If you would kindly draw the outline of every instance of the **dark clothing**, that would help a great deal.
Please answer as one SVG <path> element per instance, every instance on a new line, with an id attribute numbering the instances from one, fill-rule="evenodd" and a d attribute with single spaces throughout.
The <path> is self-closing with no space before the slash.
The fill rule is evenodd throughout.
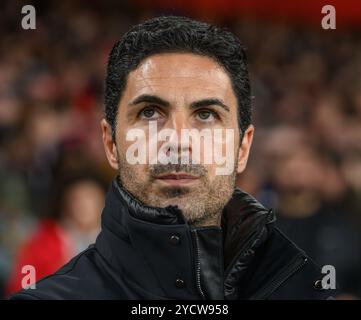
<path id="1" fill-rule="evenodd" d="M 323 205 L 310 216 L 299 218 L 294 218 L 279 211 L 277 217 L 277 226 L 291 238 L 297 245 L 301 247 L 321 265 L 330 265 L 334 266 L 337 273 L 337 280 L 342 286 L 343 291 L 361 297 L 361 285 L 359 276 L 361 268 L 361 259 L 360 255 L 361 249 L 361 241 L 358 230 L 353 222 L 348 216 L 344 209 L 335 207 L 330 205 Z"/>
<path id="2" fill-rule="evenodd" d="M 256 199 L 236 188 L 233 195 L 223 212 L 221 227 L 192 227 L 188 225 L 179 209 L 175 205 L 164 208 L 156 208 L 142 205 L 114 180 L 108 192 L 105 207 L 102 214 L 102 230 L 95 243 L 68 263 L 54 274 L 43 279 L 36 284 L 36 289 L 23 290 L 13 296 L 12 299 L 228 299 L 325 299 L 331 296 L 333 290 L 323 290 L 314 283 L 323 277 L 318 267 L 274 226 L 275 218 L 273 211 L 265 208 Z"/>

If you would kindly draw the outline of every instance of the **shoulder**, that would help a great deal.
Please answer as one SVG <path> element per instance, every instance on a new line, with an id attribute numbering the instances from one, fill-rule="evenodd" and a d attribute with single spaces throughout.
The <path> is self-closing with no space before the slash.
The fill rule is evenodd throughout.
<path id="1" fill-rule="evenodd" d="M 61 268 L 57 272 L 38 281 L 35 289 L 24 289 L 15 294 L 10 297 L 11 300 L 32 300 L 41 299 L 50 300 L 73 299 L 96 299 L 102 297 L 94 296 L 98 293 L 101 294 L 100 290 L 94 290 L 94 288 L 103 288 L 104 286 L 105 277 L 104 273 L 99 272 L 99 263 L 103 263 L 101 258 L 94 246 L 92 246 L 76 256 Z"/>
<path id="2" fill-rule="evenodd" d="M 326 289 L 322 287 L 322 279 L 327 275 L 322 273 L 322 268 L 310 257 L 277 228 L 275 228 L 266 244 L 266 247 L 264 261 L 269 260 L 269 267 L 274 273 L 280 275 L 279 281 L 273 278 L 274 287 L 269 292 L 268 299 L 289 299 L 287 300 L 297 299 L 318 300 L 331 299 L 338 294 L 337 285 L 335 289 Z"/>

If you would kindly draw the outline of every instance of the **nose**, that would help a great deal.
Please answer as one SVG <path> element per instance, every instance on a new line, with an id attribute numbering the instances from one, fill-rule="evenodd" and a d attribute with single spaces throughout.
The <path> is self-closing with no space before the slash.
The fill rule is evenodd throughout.
<path id="1" fill-rule="evenodd" d="M 166 127 L 173 130 L 179 137 L 181 134 L 182 129 L 190 129 L 189 127 L 188 120 L 188 116 L 185 110 L 175 110 L 171 115 L 168 120 Z"/>
<path id="2" fill-rule="evenodd" d="M 167 151 L 166 153 L 168 157 L 171 152 L 177 151 L 178 158 L 183 157 L 181 158 L 186 158 L 187 156 L 191 157 L 191 145 L 188 139 L 182 139 L 182 130 L 190 130 L 191 128 L 189 124 L 188 117 L 186 112 L 182 110 L 178 110 L 173 112 L 165 126 L 166 128 L 171 130 L 167 143 Z"/>

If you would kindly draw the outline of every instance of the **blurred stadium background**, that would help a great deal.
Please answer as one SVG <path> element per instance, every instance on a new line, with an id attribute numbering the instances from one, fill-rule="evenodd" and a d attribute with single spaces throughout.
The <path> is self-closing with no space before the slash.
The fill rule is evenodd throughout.
<path id="1" fill-rule="evenodd" d="M 247 169 L 238 179 L 238 186 L 256 197 L 267 206 L 275 208 L 280 228 L 293 240 L 309 253 L 320 265 L 330 264 L 336 267 L 337 280 L 347 293 L 342 299 L 361 298 L 361 7 L 358 1 L 268 1 L 264 0 L 180 1 L 63 1 L 2 1 L 0 5 L 0 280 L 0 299 L 20 288 L 21 265 L 35 264 L 39 277 L 54 271 L 72 256 L 93 242 L 99 229 L 99 215 L 103 205 L 105 188 L 115 173 L 108 167 L 103 150 L 99 123 L 103 109 L 103 83 L 107 56 L 113 43 L 132 25 L 161 14 L 187 15 L 227 27 L 237 34 L 247 47 L 254 100 L 254 121 L 256 133 Z M 36 30 L 21 30 L 21 7 L 26 4 L 35 5 L 37 15 Z M 336 6 L 337 30 L 321 29 L 321 9 L 326 3 Z"/>

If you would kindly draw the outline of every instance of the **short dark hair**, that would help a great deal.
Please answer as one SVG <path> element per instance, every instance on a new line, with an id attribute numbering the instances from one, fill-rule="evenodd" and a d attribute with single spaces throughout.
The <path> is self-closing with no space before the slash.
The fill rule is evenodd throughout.
<path id="1" fill-rule="evenodd" d="M 127 77 L 130 72 L 137 68 L 141 61 L 154 54 L 168 52 L 188 52 L 211 57 L 224 68 L 230 77 L 238 104 L 238 122 L 242 137 L 251 122 L 251 97 L 247 61 L 244 47 L 238 38 L 231 32 L 206 23 L 179 16 L 164 16 L 154 18 L 133 27 L 118 41 L 114 45 L 109 56 L 105 86 L 105 117 L 112 129 L 112 134 L 115 142 L 116 118 L 120 99 L 126 86 Z"/>

